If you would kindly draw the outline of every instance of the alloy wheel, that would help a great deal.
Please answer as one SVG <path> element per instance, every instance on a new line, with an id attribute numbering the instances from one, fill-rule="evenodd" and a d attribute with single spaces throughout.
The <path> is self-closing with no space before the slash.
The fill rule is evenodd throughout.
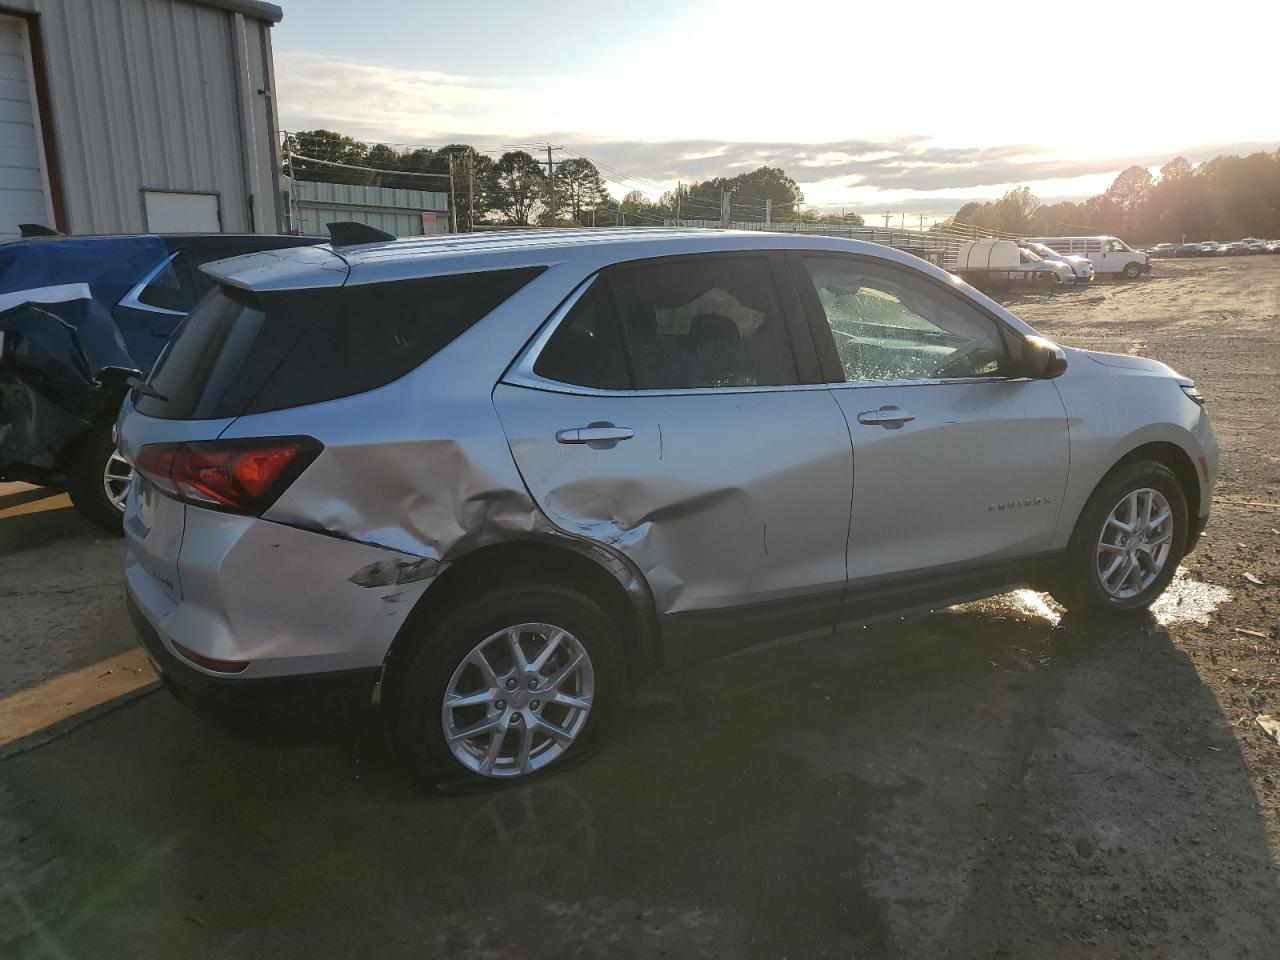
<path id="1" fill-rule="evenodd" d="M 515 777 L 535 772 L 556 760 L 578 739 L 586 724 L 595 693 L 595 676 L 590 657 L 581 642 L 567 630 L 547 623 L 523 623 L 495 632 L 475 646 L 454 671 L 446 688 L 442 708 L 442 729 L 451 754 L 468 769 L 485 777 Z"/>
<path id="2" fill-rule="evenodd" d="M 1173 513 L 1166 496 L 1151 487 L 1129 491 L 1109 512 L 1098 540 L 1096 555 L 1096 570 L 1099 582 L 1107 594 L 1117 600 L 1128 600 L 1138 596 L 1151 586 L 1161 574 L 1170 556 L 1174 534 Z"/>
<path id="3" fill-rule="evenodd" d="M 124 512 L 129 487 L 132 480 L 133 472 L 132 466 L 121 454 L 118 449 L 113 449 L 107 461 L 104 469 L 103 484 L 104 491 L 108 501 L 120 513 Z"/>

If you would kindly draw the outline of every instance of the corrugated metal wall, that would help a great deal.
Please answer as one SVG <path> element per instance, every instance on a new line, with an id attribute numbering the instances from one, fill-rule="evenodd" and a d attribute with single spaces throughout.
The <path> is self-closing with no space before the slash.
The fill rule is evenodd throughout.
<path id="1" fill-rule="evenodd" d="M 333 221 L 353 221 L 363 223 L 399 236 L 418 236 L 427 233 L 448 233 L 448 193 L 307 181 L 288 181 L 294 223 L 302 233 L 322 236 L 327 234 L 326 224 Z M 423 218 L 422 213 L 435 214 L 434 218 Z"/>
<path id="2" fill-rule="evenodd" d="M 273 232 L 281 228 L 270 98 L 259 90 L 273 90 L 269 24 L 251 17 L 183 0 L 0 0 L 0 6 L 38 13 L 48 78 L 48 96 L 64 202 L 71 233 L 145 232 L 143 189 L 218 193 L 223 231 Z"/>

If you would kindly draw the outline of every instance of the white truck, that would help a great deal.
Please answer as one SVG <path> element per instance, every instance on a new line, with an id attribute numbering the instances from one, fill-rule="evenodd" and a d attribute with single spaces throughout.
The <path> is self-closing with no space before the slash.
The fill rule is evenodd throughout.
<path id="1" fill-rule="evenodd" d="M 1025 242 L 1043 244 L 1061 255 L 1084 256 L 1091 261 L 1097 274 L 1123 275 L 1126 279 L 1134 280 L 1151 269 L 1149 255 L 1132 249 L 1119 238 L 1104 236 L 1032 238 Z"/>
<path id="2" fill-rule="evenodd" d="M 1073 284 L 1077 278 L 1071 266 L 1061 261 L 1044 259 L 1032 251 L 1022 248 L 1013 240 L 983 239 L 961 243 L 954 272 L 976 289 L 983 291 L 1007 289 L 1016 286 L 1058 287 Z"/>

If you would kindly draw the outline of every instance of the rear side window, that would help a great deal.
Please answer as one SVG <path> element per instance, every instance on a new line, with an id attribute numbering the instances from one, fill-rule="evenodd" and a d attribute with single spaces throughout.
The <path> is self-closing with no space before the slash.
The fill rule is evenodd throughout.
<path id="1" fill-rule="evenodd" d="M 137 299 L 142 304 L 159 309 L 184 313 L 190 311 L 199 297 L 188 265 L 183 260 L 180 254 L 169 259 L 139 293 Z"/>
<path id="2" fill-rule="evenodd" d="M 797 384 L 798 376 L 785 319 L 778 297 L 767 256 L 724 256 L 660 261 L 617 269 L 610 276 L 633 363 L 635 384 L 638 389 L 679 389 Z"/>
<path id="3" fill-rule="evenodd" d="M 270 411 L 353 395 L 385 385 L 420 365 L 546 269 L 536 267 L 333 288 L 254 294 L 223 286 L 204 299 L 184 322 L 158 362 L 150 383 L 167 399 L 139 396 L 138 407 L 143 414 L 170 419 L 210 419 Z"/>
<path id="4" fill-rule="evenodd" d="M 626 348 L 622 338 L 608 282 L 598 278 L 579 300 L 557 328 L 535 363 L 534 372 L 539 376 L 562 383 L 598 389 L 629 389 L 632 385 L 626 357 Z"/>
<path id="5" fill-rule="evenodd" d="M 540 274 L 545 267 L 513 269 L 342 287 L 338 294 L 340 309 L 323 313 L 244 412 L 255 413 L 353 395 L 390 383 L 422 364 Z"/>

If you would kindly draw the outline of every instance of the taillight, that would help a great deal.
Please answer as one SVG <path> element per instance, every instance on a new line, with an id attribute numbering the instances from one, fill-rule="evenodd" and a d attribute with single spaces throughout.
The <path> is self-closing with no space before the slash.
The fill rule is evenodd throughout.
<path id="1" fill-rule="evenodd" d="M 161 491 L 184 502 L 215 509 L 257 515 L 265 511 L 322 451 L 322 444 L 310 437 L 279 437 L 238 440 L 221 440 L 146 445 L 140 451 L 134 467 Z"/>

